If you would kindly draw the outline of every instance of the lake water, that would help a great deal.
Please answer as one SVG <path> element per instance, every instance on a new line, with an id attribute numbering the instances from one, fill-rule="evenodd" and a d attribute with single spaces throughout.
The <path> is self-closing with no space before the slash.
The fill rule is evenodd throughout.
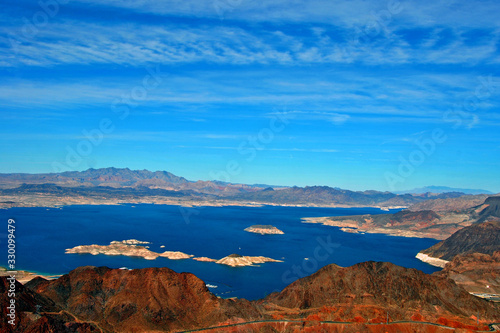
<path id="1" fill-rule="evenodd" d="M 103 206 L 68 206 L 60 208 L 14 208 L 0 211 L 0 217 L 4 231 L 0 231 L 0 245 L 3 252 L 1 265 L 6 266 L 7 256 L 6 240 L 7 220 L 12 217 L 16 222 L 16 269 L 55 274 L 64 274 L 79 266 L 89 265 L 119 268 L 169 267 L 177 272 L 191 272 L 209 284 L 212 292 L 221 297 L 243 297 L 251 300 L 261 298 L 274 291 L 278 291 L 296 279 L 311 274 L 321 267 L 333 263 L 342 266 L 348 266 L 365 261 L 385 261 L 431 273 L 438 269 L 416 259 L 415 255 L 420 251 L 438 242 L 433 239 L 407 238 L 373 234 L 357 234 L 345 233 L 334 227 L 301 223 L 301 217 L 313 217 L 387 213 L 375 208 L 315 208 L 266 206 L 262 207 L 217 207 L 183 208 L 176 206 L 143 204 L 137 205 Z M 65 249 L 80 245 L 100 244 L 107 245 L 114 240 L 120 240 L 135 239 L 152 242 L 149 249 L 156 252 L 171 251 L 180 251 L 197 256 L 219 259 L 233 253 L 252 256 L 264 256 L 285 261 L 281 263 L 266 263 L 256 267 L 231 267 L 208 262 L 200 262 L 192 260 L 171 260 L 164 258 L 149 260 L 134 257 L 81 254 L 65 254 Z M 285 235 L 263 235 L 245 232 L 245 228 L 255 224 L 271 224 L 284 231 Z"/>

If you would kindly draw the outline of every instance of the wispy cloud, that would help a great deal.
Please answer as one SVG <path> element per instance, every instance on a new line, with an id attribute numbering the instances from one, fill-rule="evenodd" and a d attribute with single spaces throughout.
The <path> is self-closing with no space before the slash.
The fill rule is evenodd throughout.
<path id="1" fill-rule="evenodd" d="M 318 153 L 339 153 L 341 150 L 333 149 L 325 149 L 303 148 L 275 148 L 263 147 L 256 150 L 263 151 L 289 152 L 297 152 Z M 181 145 L 176 147 L 181 148 L 198 149 L 202 148 L 203 149 L 224 150 L 232 150 L 237 151 L 239 147 L 223 146 L 189 146 Z"/>
<path id="2" fill-rule="evenodd" d="M 474 45 L 468 44 L 464 34 L 467 28 L 456 28 L 445 45 L 438 46 L 440 26 L 434 27 L 435 32 L 417 48 L 400 34 L 397 27 L 374 38 L 352 44 L 349 36 L 351 32 L 335 25 L 323 28 L 313 26 L 299 33 L 291 27 L 258 25 L 251 28 L 237 24 L 222 25 L 210 24 L 193 26 L 137 22 L 109 24 L 101 24 L 67 20 L 52 23 L 31 40 L 13 43 L 19 36 L 11 32 L 20 30 L 7 26 L 0 27 L 1 36 L 0 43 L 4 45 L 0 50 L 3 67 L 32 66 L 48 67 L 67 64 L 80 65 L 110 64 L 132 66 L 142 66 L 153 63 L 172 64 L 207 63 L 233 65 L 266 64 L 292 65 L 365 63 L 369 65 L 390 64 L 457 64 L 498 63 L 497 50 L 500 34 L 498 30 L 491 30 L 491 37 Z"/>
<path id="3" fill-rule="evenodd" d="M 76 0 L 81 3 L 89 3 L 100 6 L 110 6 L 129 9 L 138 12 L 155 14 L 217 19 L 221 18 L 220 12 L 223 11 L 225 20 L 241 20 L 253 22 L 311 22 L 329 24 L 334 23 L 350 27 L 363 24 L 373 19 L 378 12 L 385 10 L 395 2 L 385 1 L 341 0 L 336 1 L 322 0 L 311 1 L 289 0 L 270 0 L 263 2 L 250 1 L 226 2 L 218 10 L 216 1 L 178 0 L 161 1 L 149 0 Z M 404 22 L 408 25 L 426 26 L 439 25 L 462 26 L 500 26 L 497 18 L 498 4 L 495 0 L 484 0 L 479 2 L 461 1 L 442 2 L 427 0 L 407 0 L 399 2 L 403 9 L 397 16 L 397 24 Z"/>

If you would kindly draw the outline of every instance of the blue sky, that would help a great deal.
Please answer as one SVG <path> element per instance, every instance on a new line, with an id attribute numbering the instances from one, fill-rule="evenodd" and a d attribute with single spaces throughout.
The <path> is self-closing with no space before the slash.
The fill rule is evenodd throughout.
<path id="1" fill-rule="evenodd" d="M 270 0 L 265 2 L 242 0 L 177 1 L 131 0 L 65 0 L 19 1 L 1 6 L 0 21 L 0 172 L 49 172 L 114 166 L 135 169 L 166 170 L 193 180 L 219 179 L 232 182 L 283 185 L 326 185 L 357 190 L 400 190 L 429 185 L 478 188 L 500 193 L 500 130 L 500 3 L 496 1 L 332 1 Z"/>

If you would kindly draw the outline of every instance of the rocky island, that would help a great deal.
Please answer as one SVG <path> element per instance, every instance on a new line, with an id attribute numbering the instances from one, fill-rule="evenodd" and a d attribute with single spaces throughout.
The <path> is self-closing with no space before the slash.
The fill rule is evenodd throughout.
<path id="1" fill-rule="evenodd" d="M 254 264 L 257 264 L 269 262 L 283 262 L 283 261 L 265 257 L 261 256 L 244 256 L 237 254 L 232 254 L 225 257 L 215 262 L 221 264 L 227 265 L 232 267 L 247 266 L 254 266 Z"/>
<path id="2" fill-rule="evenodd" d="M 144 242 L 136 240 L 124 240 L 122 241 L 113 241 L 108 245 L 83 245 L 68 249 L 66 249 L 65 253 L 70 254 L 89 254 L 96 255 L 100 254 L 109 255 L 120 255 L 141 257 L 147 260 L 154 260 L 159 257 L 164 257 L 173 260 L 188 259 L 193 258 L 193 260 L 205 262 L 214 262 L 218 264 L 222 264 L 234 267 L 247 266 L 253 266 L 257 264 L 268 262 L 282 262 L 282 261 L 260 256 L 243 256 L 235 254 L 230 255 L 221 259 L 213 259 L 206 257 L 193 257 L 195 256 L 178 251 L 167 251 L 160 253 L 152 251 L 145 247 L 137 244 L 151 244 L 148 242 Z"/>
<path id="3" fill-rule="evenodd" d="M 271 225 L 254 225 L 244 229 L 244 231 L 255 233 L 258 233 L 262 235 L 267 234 L 284 234 L 284 232 L 275 227 Z"/>
<path id="4" fill-rule="evenodd" d="M 220 264 L 227 265 L 233 267 L 254 266 L 257 264 L 269 262 L 283 262 L 283 261 L 261 256 L 244 256 L 237 254 L 232 254 L 218 260 L 205 257 L 199 257 L 193 258 L 193 260 L 207 262 L 214 262 Z"/>
<path id="5" fill-rule="evenodd" d="M 109 255 L 120 255 L 141 257 L 147 260 L 154 260 L 158 257 L 165 257 L 172 260 L 188 259 L 194 256 L 177 251 L 166 251 L 162 253 L 153 252 L 143 246 L 137 244 L 150 244 L 147 242 L 143 242 L 135 240 L 125 240 L 123 241 L 113 241 L 108 245 L 87 245 L 77 246 L 73 248 L 66 249 L 65 253 L 70 254 L 89 254 L 96 255 L 100 254 Z"/>

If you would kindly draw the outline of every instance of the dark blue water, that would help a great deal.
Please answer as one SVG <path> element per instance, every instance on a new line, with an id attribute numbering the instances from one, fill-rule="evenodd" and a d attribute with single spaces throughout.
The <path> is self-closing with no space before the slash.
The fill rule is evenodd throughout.
<path id="1" fill-rule="evenodd" d="M 435 272 L 435 268 L 416 259 L 415 255 L 420 251 L 438 242 L 433 239 L 407 238 L 372 234 L 357 234 L 345 233 L 334 227 L 301 223 L 301 217 L 311 217 L 385 213 L 376 208 L 313 208 L 291 207 L 204 207 L 192 209 L 175 206 L 144 204 L 140 205 L 104 206 L 69 206 L 61 208 L 14 208 L 0 211 L 0 238 L 2 254 L 1 264 L 5 266 L 7 259 L 6 239 L 8 218 L 16 219 L 17 264 L 15 268 L 53 274 L 64 274 L 77 267 L 85 265 L 137 268 L 152 267 L 168 267 L 178 272 L 191 272 L 215 288 L 209 288 L 217 295 L 223 297 L 243 297 L 249 299 L 258 299 L 274 291 L 278 291 L 296 279 L 311 274 L 321 267 L 333 263 L 342 266 L 348 266 L 365 261 L 387 261 L 406 267 L 416 268 L 428 273 Z M 219 259 L 233 253 L 244 255 L 261 256 L 284 260 L 284 263 L 266 263 L 258 267 L 230 267 L 213 263 L 190 260 L 171 260 L 164 258 L 149 260 L 134 257 L 81 254 L 65 254 L 65 249 L 80 245 L 98 244 L 107 246 L 112 240 L 136 239 L 151 242 L 150 251 L 161 252 L 168 250 Z M 285 235 L 262 235 L 245 232 L 244 228 L 256 224 L 271 224 L 284 231 Z"/>

